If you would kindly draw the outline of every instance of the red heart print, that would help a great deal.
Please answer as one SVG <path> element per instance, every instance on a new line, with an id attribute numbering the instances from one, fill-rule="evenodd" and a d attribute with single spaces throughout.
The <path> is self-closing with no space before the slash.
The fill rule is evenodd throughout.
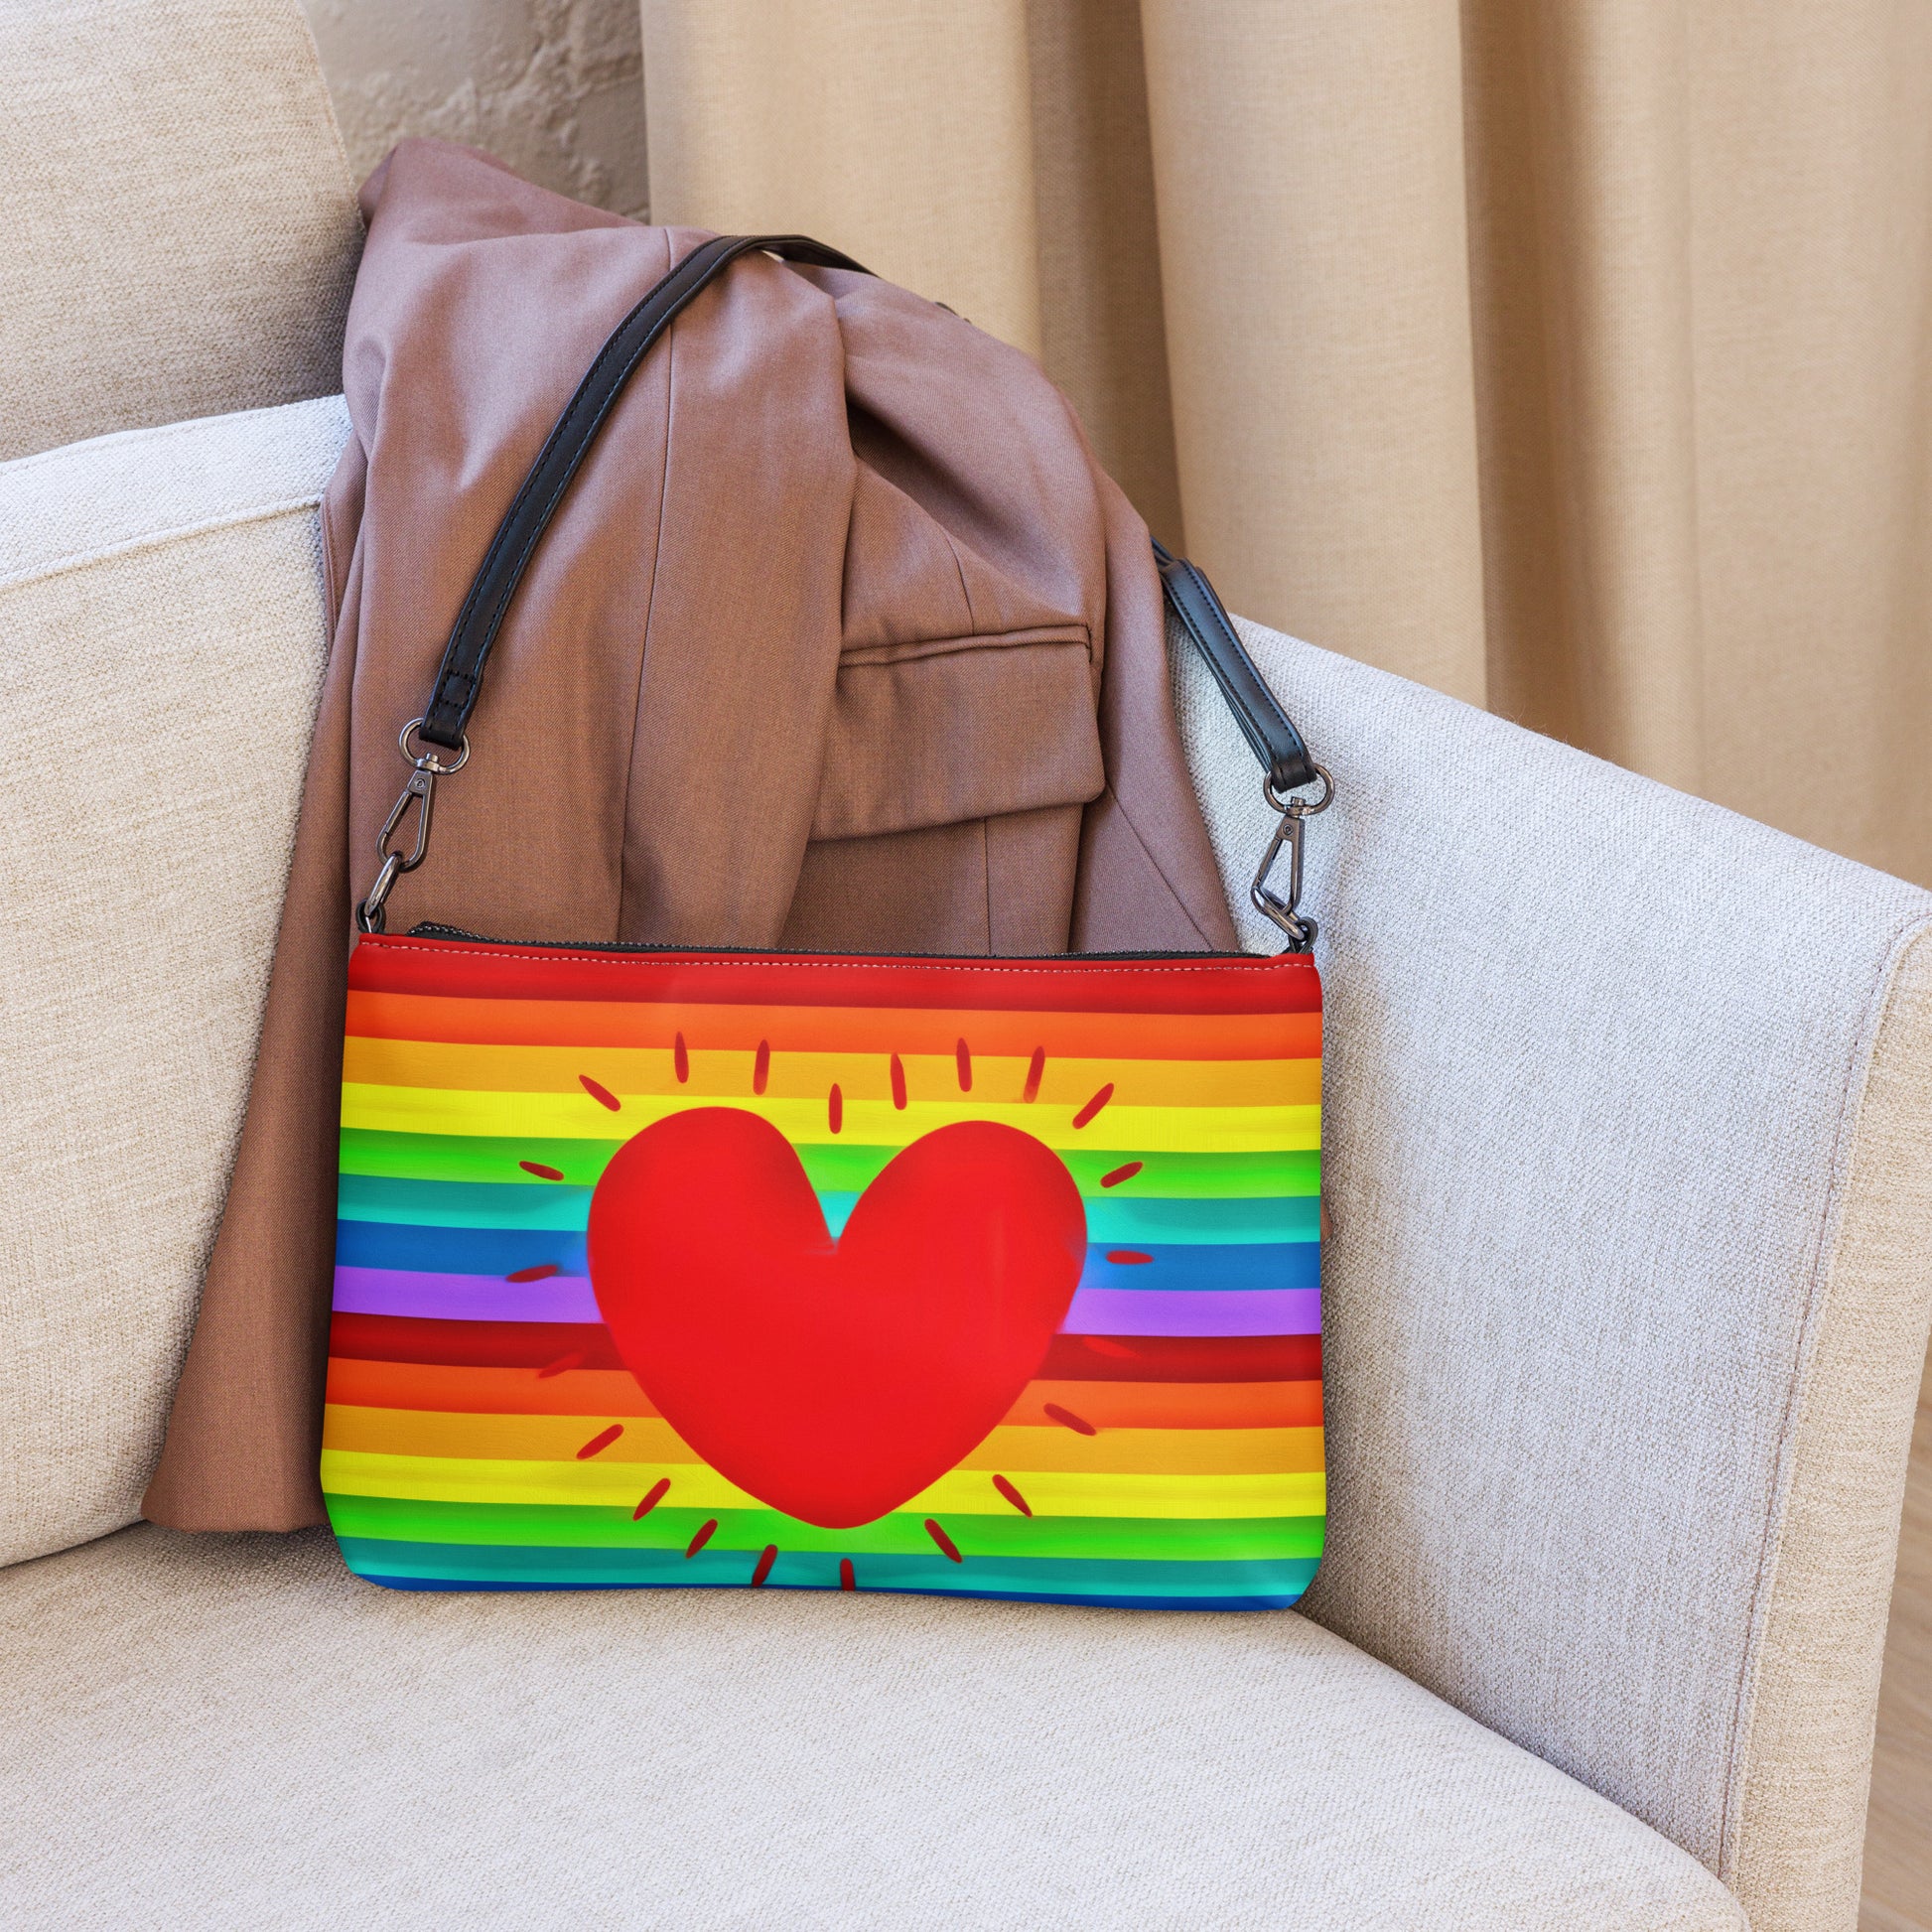
<path id="1" fill-rule="evenodd" d="M 932 1131 L 897 1154 L 868 1187 L 834 1241 L 796 1152 L 770 1123 L 741 1108 L 690 1108 L 657 1122 L 621 1147 L 597 1184 L 589 1216 L 589 1269 L 598 1304 L 625 1366 L 684 1443 L 721 1474 L 770 1507 L 824 1528 L 855 1527 L 894 1510 L 953 1466 L 994 1429 L 1037 1368 L 1070 1304 L 1085 1257 L 1084 1204 L 1064 1165 L 1037 1139 L 1001 1124 L 969 1120 Z"/>

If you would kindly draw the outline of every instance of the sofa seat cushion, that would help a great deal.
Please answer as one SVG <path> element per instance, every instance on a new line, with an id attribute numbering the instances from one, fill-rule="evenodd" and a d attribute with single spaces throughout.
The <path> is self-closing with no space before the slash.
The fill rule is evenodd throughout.
<path id="1" fill-rule="evenodd" d="M 18 1927 L 627 1926 L 1035 1927 L 1565 1928 L 1565 1932 L 1703 1932 L 1745 1925 L 1737 1903 L 1701 1864 L 1633 1817 L 1295 1613 L 1173 1614 L 781 1592 L 401 1593 L 350 1579 L 326 1535 L 199 1537 L 142 1526 L 0 1574 L 0 1651 L 13 1740 L 0 1879 Z"/>

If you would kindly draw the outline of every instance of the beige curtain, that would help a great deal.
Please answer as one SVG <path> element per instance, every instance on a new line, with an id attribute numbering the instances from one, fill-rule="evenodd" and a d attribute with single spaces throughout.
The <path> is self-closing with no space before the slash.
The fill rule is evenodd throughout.
<path id="1" fill-rule="evenodd" d="M 1098 451 L 1161 535 L 1184 540 L 1237 608 L 1280 627 L 1426 682 L 1885 869 L 1932 882 L 1932 7 L 1923 0 L 642 0 L 653 218 L 816 233 L 1036 353 L 1077 404 Z"/>

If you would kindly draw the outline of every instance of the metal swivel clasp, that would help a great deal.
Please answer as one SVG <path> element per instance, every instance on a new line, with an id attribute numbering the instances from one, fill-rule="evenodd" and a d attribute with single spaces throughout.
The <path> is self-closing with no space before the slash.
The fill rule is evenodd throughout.
<path id="1" fill-rule="evenodd" d="M 409 722 L 398 736 L 398 746 L 404 759 L 413 766 L 411 775 L 384 822 L 375 845 L 381 868 L 363 900 L 355 907 L 357 929 L 368 934 L 385 931 L 384 903 L 398 877 L 419 867 L 427 854 L 433 819 L 436 780 L 460 770 L 471 756 L 466 733 L 456 760 L 445 763 L 435 752 L 411 750 L 410 739 L 424 721 L 420 717 Z M 413 846 L 406 856 L 391 849 L 391 843 L 413 802 L 419 807 Z"/>
<path id="2" fill-rule="evenodd" d="M 1306 819 L 1327 809 L 1335 790 L 1328 770 L 1316 763 L 1313 768 L 1321 790 L 1312 799 L 1277 793 L 1272 777 L 1264 779 L 1264 797 L 1280 817 L 1250 889 L 1250 902 L 1288 937 L 1290 951 L 1307 952 L 1311 948 L 1317 929 L 1315 920 L 1298 916 L 1304 871 L 1304 827 Z M 1272 889 L 1268 882 L 1285 847 L 1289 864 L 1286 896 Z"/>

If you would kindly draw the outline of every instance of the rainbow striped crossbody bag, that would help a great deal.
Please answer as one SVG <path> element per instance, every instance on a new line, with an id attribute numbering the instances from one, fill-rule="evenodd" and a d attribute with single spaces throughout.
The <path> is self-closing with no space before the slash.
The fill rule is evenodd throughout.
<path id="1" fill-rule="evenodd" d="M 1250 662 L 1200 573 L 1161 551 L 1166 596 L 1260 755 L 1279 821 L 1251 894 L 1289 940 L 1280 956 L 863 957 L 499 942 L 430 925 L 388 935 L 381 908 L 394 880 L 423 859 L 436 780 L 461 767 L 484 659 L 533 548 L 625 380 L 689 298 L 749 249 L 849 269 L 848 259 L 800 237 L 718 237 L 659 283 L 605 345 L 504 519 L 453 633 L 432 700 L 400 737 L 412 773 L 386 824 L 348 974 L 338 1253 L 321 1475 L 345 1563 L 368 1581 L 414 1589 L 731 1586 L 903 1591 L 1145 1607 L 1263 1608 L 1294 1603 L 1314 1574 L 1324 1523 L 1319 1323 L 1319 984 L 1298 900 L 1303 824 L 1332 789 Z M 413 851 L 390 850 L 411 805 L 419 814 Z"/>

